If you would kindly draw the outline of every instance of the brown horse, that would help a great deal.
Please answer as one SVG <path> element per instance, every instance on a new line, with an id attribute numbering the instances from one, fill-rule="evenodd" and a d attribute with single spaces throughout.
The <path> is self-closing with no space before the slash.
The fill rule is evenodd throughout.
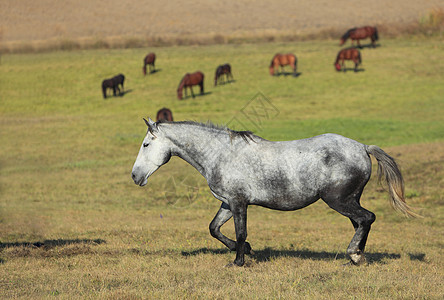
<path id="1" fill-rule="evenodd" d="M 150 52 L 152 53 L 147 54 L 145 58 L 144 57 L 144 61 L 143 72 L 145 76 L 147 73 L 147 67 L 145 66 L 149 65 L 149 69 L 150 73 L 152 72 L 151 67 L 152 67 L 154 71 L 155 67 L 155 61 L 156 57 L 155 53 L 154 53 Z"/>
<path id="2" fill-rule="evenodd" d="M 167 108 L 162 108 L 157 112 L 156 121 L 162 120 L 169 121 L 173 121 L 173 118 L 171 110 Z"/>
<path id="3" fill-rule="evenodd" d="M 282 73 L 283 73 L 283 69 L 285 65 L 290 65 L 293 70 L 293 73 L 296 74 L 297 64 L 297 59 L 295 55 L 290 53 L 286 54 L 281 54 L 277 53 L 273 58 L 270 65 L 269 70 L 271 75 L 274 75 L 276 67 L 278 72 L 279 70 L 279 65 L 281 68 Z"/>
<path id="4" fill-rule="evenodd" d="M 231 66 L 227 63 L 228 64 L 221 65 L 216 69 L 214 83 L 215 87 L 217 85 L 218 79 L 220 82 L 220 80 L 225 83 L 223 76 L 225 73 L 227 82 L 229 82 L 230 79 L 233 80 L 233 77 L 231 71 Z"/>
<path id="5" fill-rule="evenodd" d="M 337 56 L 336 60 L 334 64 L 336 68 L 337 72 L 341 70 L 341 65 L 343 69 L 344 67 L 344 72 L 346 71 L 345 66 L 345 60 L 352 60 L 355 64 L 355 66 L 354 71 L 357 72 L 357 69 L 358 65 L 362 63 L 361 55 L 359 51 L 356 48 L 353 47 L 340 50 Z M 341 60 L 341 64 L 339 63 Z"/>
<path id="6" fill-rule="evenodd" d="M 192 89 L 192 86 L 197 85 L 201 86 L 200 87 L 200 93 L 203 94 L 204 92 L 204 75 L 202 72 L 198 71 L 196 72 L 191 74 L 189 73 L 185 74 L 180 83 L 177 89 L 177 96 L 180 101 L 183 97 L 182 91 L 185 87 L 185 96 L 187 96 L 186 88 L 188 87 L 191 91 L 192 97 L 194 98 L 195 96 Z"/>
<path id="7" fill-rule="evenodd" d="M 379 39 L 378 32 L 376 27 L 366 26 L 365 27 L 355 28 L 349 29 L 341 38 L 340 42 L 340 46 L 342 46 L 346 41 L 349 37 L 352 41 L 352 45 L 353 45 L 355 40 L 357 41 L 357 45 L 361 48 L 360 41 L 358 40 L 369 38 L 371 39 L 371 44 L 374 48 L 375 46 L 375 42 Z"/>

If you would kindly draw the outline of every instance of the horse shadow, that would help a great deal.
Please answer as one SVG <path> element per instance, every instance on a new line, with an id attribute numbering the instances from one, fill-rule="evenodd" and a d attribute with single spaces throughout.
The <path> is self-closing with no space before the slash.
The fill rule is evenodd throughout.
<path id="1" fill-rule="evenodd" d="M 345 68 L 342 70 L 338 72 L 340 72 L 347 73 L 345 72 L 352 71 L 356 73 L 363 72 L 366 70 L 363 68 L 362 68 L 355 70 L 356 69 L 349 67 L 351 68 Z"/>
<path id="2" fill-rule="evenodd" d="M 195 94 L 194 98 L 192 95 L 188 95 L 182 98 L 182 100 L 185 100 L 191 98 L 191 99 L 204 96 L 212 94 L 212 92 L 202 92 L 204 93 L 199 93 Z"/>
<path id="3" fill-rule="evenodd" d="M 221 85 L 232 84 L 230 83 L 235 83 L 236 81 L 237 80 L 234 79 L 230 80 L 222 82 L 218 82 L 217 85 L 217 86 Z"/>
<path id="4" fill-rule="evenodd" d="M 328 261 L 340 259 L 348 259 L 348 256 L 344 253 L 338 253 L 323 251 L 299 250 L 275 250 L 268 247 L 260 250 L 254 250 L 254 252 L 251 256 L 256 262 L 267 262 L 274 258 L 283 257 L 292 257 L 320 261 Z M 368 264 L 386 264 L 388 260 L 396 260 L 401 258 L 401 255 L 396 253 L 378 252 L 366 252 L 365 256 Z M 228 249 L 221 249 L 201 248 L 191 251 L 182 251 L 182 256 L 193 256 L 201 254 L 226 254 L 230 252 Z M 415 254 L 408 254 L 410 259 L 411 260 L 424 261 L 425 254 L 421 253 Z"/>
<path id="5" fill-rule="evenodd" d="M 295 72 L 297 73 L 291 72 L 280 72 L 282 73 L 278 73 L 278 74 L 274 76 L 285 76 L 285 77 L 289 76 L 296 77 L 296 78 L 300 76 L 303 73 L 299 72 Z"/>
<path id="6" fill-rule="evenodd" d="M 375 45 L 370 44 L 366 44 L 366 45 L 357 46 L 357 48 L 361 49 L 366 48 L 373 49 L 381 47 L 381 45 L 379 44 L 373 44 Z"/>
<path id="7" fill-rule="evenodd" d="M 150 71 L 149 74 L 154 74 L 162 71 L 162 69 L 154 69 Z"/>
<path id="8" fill-rule="evenodd" d="M 117 96 L 122 97 L 129 93 L 133 92 L 133 90 L 132 89 L 128 89 L 130 90 L 121 91 L 121 93 L 116 95 Z"/>
<path id="9" fill-rule="evenodd" d="M 107 242 L 102 239 L 58 239 L 56 240 L 47 240 L 35 242 L 34 243 L 30 242 L 16 242 L 6 243 L 0 242 L 0 249 L 8 248 L 13 247 L 23 247 L 38 248 L 42 248 L 46 250 L 54 248 L 58 246 L 64 246 L 78 244 L 103 244 Z"/>

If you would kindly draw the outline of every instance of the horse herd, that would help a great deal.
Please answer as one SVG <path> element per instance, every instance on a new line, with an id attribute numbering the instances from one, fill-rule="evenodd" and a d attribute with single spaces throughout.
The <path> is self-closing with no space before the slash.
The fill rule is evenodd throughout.
<path id="1" fill-rule="evenodd" d="M 358 65 L 362 63 L 361 52 L 356 48 L 362 48 L 359 41 L 362 39 L 370 38 L 372 47 L 376 47 L 375 43 L 379 38 L 377 28 L 369 26 L 349 29 L 340 39 L 340 47 L 350 38 L 352 42 L 352 47 L 342 49 L 338 53 L 334 65 L 337 71 L 346 71 L 345 64 L 345 60 L 351 60 L 354 64 L 354 71 L 358 72 Z M 193 73 L 186 73 L 181 80 L 177 89 L 177 99 L 183 100 L 183 92 L 185 89 L 185 97 L 187 97 L 187 88 L 189 89 L 192 97 L 195 97 L 192 87 L 198 85 L 200 89 L 200 94 L 204 94 L 204 81 L 205 75 L 200 70 Z M 284 66 L 290 66 L 293 72 L 293 76 L 297 74 L 297 58 L 293 53 L 283 54 L 277 53 L 273 58 L 270 64 L 269 69 L 270 75 L 280 74 L 284 72 Z M 120 95 L 124 88 L 124 83 L 125 77 L 122 73 L 112 78 L 103 80 L 102 87 L 103 96 L 106 100 L 107 94 L 107 89 L 111 89 L 115 97 L 117 93 Z M 233 81 L 233 77 L 230 64 L 226 63 L 217 67 L 215 72 L 214 85 L 229 83 Z M 156 57 L 155 53 L 148 53 L 143 60 L 143 74 L 147 76 L 147 66 L 149 66 L 149 73 L 155 73 L 155 63 Z M 172 121 L 172 113 L 168 108 L 162 108 L 157 115 L 157 120 L 163 120 Z M 356 40 L 358 46 L 353 46 Z M 279 73 L 279 66 L 281 69 L 281 73 Z M 123 89 L 120 90 L 119 86 Z"/>

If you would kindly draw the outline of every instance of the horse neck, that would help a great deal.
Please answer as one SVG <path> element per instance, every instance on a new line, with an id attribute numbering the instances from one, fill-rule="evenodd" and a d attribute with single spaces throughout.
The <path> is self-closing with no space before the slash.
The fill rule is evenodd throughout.
<path id="1" fill-rule="evenodd" d="M 177 89 L 178 92 L 181 92 L 182 91 L 185 84 L 185 76 L 181 81 Z"/>
<path id="2" fill-rule="evenodd" d="M 236 143 L 230 143 L 230 135 L 227 130 L 218 128 L 210 128 L 195 124 L 165 123 L 161 124 L 161 128 L 164 132 L 166 137 L 174 144 L 174 148 L 171 150 L 171 154 L 179 157 L 183 159 L 195 168 L 205 177 L 209 174 L 216 164 L 228 153 L 227 149 L 233 150 L 237 147 Z"/>
<path id="3" fill-rule="evenodd" d="M 340 51 L 337 55 L 337 57 L 335 63 L 336 64 L 339 62 L 342 51 Z"/>

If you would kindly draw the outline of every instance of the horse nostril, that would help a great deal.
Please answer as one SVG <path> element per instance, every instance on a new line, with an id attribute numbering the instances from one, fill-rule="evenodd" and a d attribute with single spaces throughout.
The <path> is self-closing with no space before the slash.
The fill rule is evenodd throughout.
<path id="1" fill-rule="evenodd" d="M 136 175 L 133 173 L 132 174 L 132 179 L 135 180 Z"/>

